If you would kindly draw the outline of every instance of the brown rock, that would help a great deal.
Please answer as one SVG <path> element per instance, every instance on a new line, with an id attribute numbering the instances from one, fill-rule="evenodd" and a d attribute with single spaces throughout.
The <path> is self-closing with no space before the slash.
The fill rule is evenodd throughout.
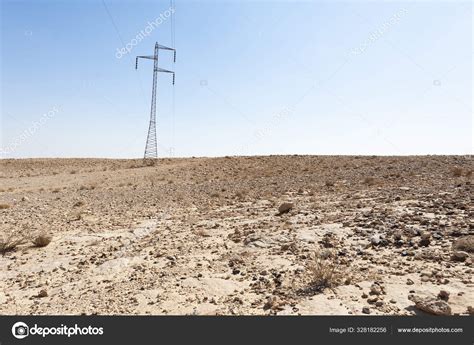
<path id="1" fill-rule="evenodd" d="M 451 258 L 453 261 L 464 262 L 469 256 L 470 255 L 466 252 L 462 251 L 454 251 L 452 254 Z"/>
<path id="2" fill-rule="evenodd" d="M 279 212 L 279 214 L 287 213 L 288 212 L 292 209 L 293 209 L 294 205 L 293 203 L 286 202 L 280 205 L 278 210 Z"/>
<path id="3" fill-rule="evenodd" d="M 45 289 L 41 289 L 37 296 L 37 297 L 42 298 L 47 297 L 48 295 L 47 291 Z"/>
<path id="4" fill-rule="evenodd" d="M 469 253 L 474 253 L 474 235 L 469 235 L 467 236 L 461 237 L 455 241 L 454 242 L 452 246 L 453 250 L 462 251 Z"/>
<path id="5" fill-rule="evenodd" d="M 440 300 L 448 301 L 450 294 L 448 291 L 442 290 L 441 290 L 438 295 L 438 298 L 442 299 Z"/>

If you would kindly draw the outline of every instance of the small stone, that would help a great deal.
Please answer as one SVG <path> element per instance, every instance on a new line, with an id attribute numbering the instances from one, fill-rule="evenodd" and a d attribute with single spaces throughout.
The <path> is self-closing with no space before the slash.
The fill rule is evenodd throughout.
<path id="1" fill-rule="evenodd" d="M 377 302 L 378 301 L 378 297 L 374 296 L 376 297 L 371 297 L 367 299 L 367 301 L 369 304 L 373 304 Z"/>
<path id="2" fill-rule="evenodd" d="M 269 310 L 267 309 L 274 310 L 279 310 L 283 309 L 282 306 L 284 304 L 280 299 L 279 297 L 275 296 L 270 296 L 267 301 L 263 307 L 264 310 Z"/>
<path id="3" fill-rule="evenodd" d="M 426 276 L 422 276 L 421 278 L 421 282 L 426 282 L 430 281 L 430 277 Z"/>
<path id="4" fill-rule="evenodd" d="M 393 304 L 397 303 L 396 302 L 396 300 L 394 299 L 390 299 L 390 301 L 389 302 Z"/>
<path id="5" fill-rule="evenodd" d="M 414 284 L 413 280 L 412 280 L 408 278 L 406 282 L 407 285 L 413 285 Z"/>
<path id="6" fill-rule="evenodd" d="M 363 297 L 364 299 L 368 297 L 369 296 L 365 293 L 363 293 L 362 295 L 362 299 Z"/>
<path id="7" fill-rule="evenodd" d="M 362 312 L 362 313 L 366 314 L 370 314 L 370 312 L 371 312 L 369 307 L 363 307 Z"/>
<path id="8" fill-rule="evenodd" d="M 370 239 L 371 244 L 375 246 L 384 245 L 385 245 L 387 241 L 385 240 L 383 235 L 377 234 L 373 236 Z"/>
<path id="9" fill-rule="evenodd" d="M 293 210 L 294 204 L 292 203 L 286 202 L 280 205 L 278 210 L 279 212 L 279 214 L 283 214 L 289 212 L 292 208 Z"/>
<path id="10" fill-rule="evenodd" d="M 374 295 L 378 295 L 382 294 L 383 291 L 380 285 L 376 284 L 372 284 L 370 290 L 370 294 Z"/>
<path id="11" fill-rule="evenodd" d="M 384 303 L 382 302 L 384 301 L 378 301 L 375 303 L 376 307 L 382 307 Z"/>
<path id="12" fill-rule="evenodd" d="M 40 290 L 37 296 L 37 297 L 42 298 L 47 297 L 48 295 L 47 291 L 45 289 L 41 289 L 43 290 Z"/>
<path id="13" fill-rule="evenodd" d="M 450 294 L 449 292 L 445 290 L 441 290 L 438 295 L 438 298 L 442 299 L 440 300 L 448 301 Z"/>

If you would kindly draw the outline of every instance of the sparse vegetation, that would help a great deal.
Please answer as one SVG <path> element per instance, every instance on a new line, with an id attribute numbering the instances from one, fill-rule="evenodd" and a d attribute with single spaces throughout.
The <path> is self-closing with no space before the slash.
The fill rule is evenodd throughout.
<path id="1" fill-rule="evenodd" d="M 84 201 L 80 200 L 81 201 L 77 201 L 73 206 L 74 207 L 80 207 L 84 205 L 85 204 Z"/>
<path id="2" fill-rule="evenodd" d="M 336 183 L 332 180 L 326 180 L 325 185 L 327 187 L 333 187 L 335 184 Z"/>
<path id="3" fill-rule="evenodd" d="M 20 245 L 25 243 L 28 239 L 26 235 L 24 233 L 20 232 L 10 231 L 11 232 L 3 233 L 0 237 L 0 254 L 4 255 L 6 253 L 14 250 Z"/>
<path id="4" fill-rule="evenodd" d="M 52 237 L 44 233 L 43 233 L 41 234 L 40 234 L 33 239 L 33 243 L 35 247 L 44 247 L 48 245 L 51 242 L 52 238 Z"/>
<path id="5" fill-rule="evenodd" d="M 11 205 L 7 204 L 0 204 L 0 209 L 7 209 L 11 207 Z"/>
<path id="6" fill-rule="evenodd" d="M 314 260 L 308 267 L 309 274 L 311 275 L 310 288 L 311 291 L 318 292 L 323 290 L 326 288 L 332 288 L 341 284 L 342 282 L 343 275 L 341 271 L 340 265 L 336 257 L 328 252 L 322 253 L 316 253 Z"/>
<path id="7" fill-rule="evenodd" d="M 463 174 L 463 169 L 459 167 L 453 167 L 451 171 L 453 176 L 456 177 L 461 177 Z"/>
<path id="8" fill-rule="evenodd" d="M 373 177 L 366 177 L 365 179 L 364 177 L 363 183 L 367 185 L 371 186 L 376 184 L 376 179 Z"/>
<path id="9" fill-rule="evenodd" d="M 195 234 L 201 237 L 210 237 L 210 235 L 206 230 L 202 229 L 198 229 L 195 233 L 197 233 Z"/>

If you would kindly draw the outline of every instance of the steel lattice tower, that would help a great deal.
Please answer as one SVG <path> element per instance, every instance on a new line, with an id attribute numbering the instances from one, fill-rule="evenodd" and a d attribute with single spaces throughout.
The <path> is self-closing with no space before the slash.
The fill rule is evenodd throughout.
<path id="1" fill-rule="evenodd" d="M 171 48 L 160 45 L 156 42 L 153 56 L 136 56 L 136 70 L 138 67 L 138 59 L 141 58 L 154 60 L 153 76 L 152 93 L 151 105 L 150 120 L 147 138 L 144 155 L 144 159 L 155 159 L 158 157 L 157 150 L 156 125 L 156 104 L 157 82 L 158 72 L 171 73 L 173 74 L 173 86 L 175 82 L 175 72 L 163 69 L 158 67 L 158 54 L 160 49 L 173 51 L 174 55 L 173 61 L 176 62 L 176 50 L 173 48 Z"/>

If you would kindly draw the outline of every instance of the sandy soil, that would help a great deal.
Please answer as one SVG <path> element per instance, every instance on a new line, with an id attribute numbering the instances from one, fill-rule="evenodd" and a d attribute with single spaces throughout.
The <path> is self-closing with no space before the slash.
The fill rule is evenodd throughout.
<path id="1" fill-rule="evenodd" d="M 473 157 L 460 156 L 390 157 L 273 156 L 177 159 L 160 159 L 156 166 L 144 166 L 141 160 L 62 159 L 0 160 L 0 236 L 24 236 L 28 241 L 0 255 L 0 314 L 293 314 L 401 314 L 468 314 L 474 306 L 472 188 Z M 36 247 L 30 242 L 41 232 L 53 237 L 46 247 Z M 283 202 L 293 203 L 288 212 L 278 213 Z M 334 270 L 334 274 L 324 281 L 320 278 Z"/>

